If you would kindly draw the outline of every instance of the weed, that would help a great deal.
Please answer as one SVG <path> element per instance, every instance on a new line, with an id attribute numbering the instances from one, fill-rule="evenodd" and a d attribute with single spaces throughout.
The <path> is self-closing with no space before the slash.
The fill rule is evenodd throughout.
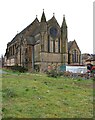
<path id="1" fill-rule="evenodd" d="M 13 89 L 7 88 L 3 90 L 3 97 L 10 98 L 16 97 L 17 96 L 14 91 Z"/>

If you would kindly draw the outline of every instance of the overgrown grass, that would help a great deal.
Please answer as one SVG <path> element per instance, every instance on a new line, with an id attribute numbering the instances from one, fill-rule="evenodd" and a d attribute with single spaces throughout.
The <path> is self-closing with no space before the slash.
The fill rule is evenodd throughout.
<path id="1" fill-rule="evenodd" d="M 44 74 L 28 74 L 30 73 L 18 74 L 9 73 L 7 74 L 3 74 L 2 84 L 3 108 L 2 107 L 3 114 L 3 118 L 7 118 L 11 117 L 16 118 L 89 118 L 93 117 L 93 82 L 94 81 L 90 80 L 72 79 L 63 77 L 54 78 L 50 77 L 48 77 Z"/>

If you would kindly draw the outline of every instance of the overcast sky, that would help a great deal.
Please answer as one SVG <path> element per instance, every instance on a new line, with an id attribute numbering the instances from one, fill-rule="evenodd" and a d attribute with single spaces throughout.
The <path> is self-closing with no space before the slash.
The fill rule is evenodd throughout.
<path id="1" fill-rule="evenodd" d="M 63 18 L 63 15 L 65 15 L 66 20 L 68 28 L 68 41 L 72 41 L 75 39 L 82 53 L 93 53 L 93 0 L 0 0 L 0 55 L 3 54 L 4 56 L 7 47 L 7 43 L 11 41 L 15 35 L 21 31 L 30 24 L 31 24 L 36 17 L 37 14 L 40 21 L 43 10 L 44 9 L 46 17 L 47 20 L 52 19 L 50 18 L 54 15 L 52 14 L 55 13 L 55 17 L 57 20 L 60 26 L 61 26 Z"/>

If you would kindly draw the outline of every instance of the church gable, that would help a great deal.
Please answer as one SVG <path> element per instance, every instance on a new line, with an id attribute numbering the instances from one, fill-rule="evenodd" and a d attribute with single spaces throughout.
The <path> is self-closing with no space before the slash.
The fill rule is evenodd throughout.
<path id="1" fill-rule="evenodd" d="M 47 21 L 48 28 L 50 26 L 56 26 L 60 28 L 60 27 L 54 15 L 50 20 Z"/>
<path id="2" fill-rule="evenodd" d="M 79 52 L 80 52 L 80 50 L 75 40 L 74 41 L 70 41 L 68 44 L 68 50 L 69 52 L 75 49 Z"/>
<path id="3" fill-rule="evenodd" d="M 80 64 L 80 60 L 81 52 L 75 40 L 74 41 L 70 41 L 68 44 L 68 63 L 71 64 Z"/>
<path id="4" fill-rule="evenodd" d="M 53 16 L 50 20 L 47 21 L 47 31 L 50 38 L 51 36 L 51 39 L 56 39 L 60 38 L 61 32 L 60 26 L 59 25 L 54 15 Z"/>

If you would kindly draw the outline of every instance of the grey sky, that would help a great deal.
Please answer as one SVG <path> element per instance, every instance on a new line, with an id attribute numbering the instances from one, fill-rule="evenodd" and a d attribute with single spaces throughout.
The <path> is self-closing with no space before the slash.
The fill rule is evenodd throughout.
<path id="1" fill-rule="evenodd" d="M 22 31 L 26 26 L 28 26 L 35 18 L 37 14 L 40 21 L 43 10 L 44 9 L 46 17 L 47 20 L 52 19 L 50 18 L 54 15 L 52 14 L 55 13 L 55 16 L 60 26 L 62 23 L 64 13 L 65 15 L 68 28 L 68 41 L 76 40 L 80 49 L 82 52 L 83 53 L 93 53 L 93 0 L 1 0 L 0 3 L 0 40 L 1 44 L 0 51 L 0 55 L 5 53 L 6 47 L 7 47 L 7 43 L 10 42 L 17 33 L 18 30 L 18 32 Z"/>

